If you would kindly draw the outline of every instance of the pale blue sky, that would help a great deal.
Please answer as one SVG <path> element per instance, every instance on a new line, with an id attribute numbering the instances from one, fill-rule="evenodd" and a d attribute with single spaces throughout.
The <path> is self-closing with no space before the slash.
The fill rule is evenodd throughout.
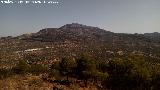
<path id="1" fill-rule="evenodd" d="M 0 36 L 4 36 L 11 35 L 13 36 L 18 35 L 25 33 L 38 32 L 39 30 L 44 28 L 59 27 L 65 24 L 76 23 L 99 27 L 106 30 L 114 32 L 127 33 L 133 33 L 156 32 L 160 32 L 160 0 L 58 0 L 60 4 L 47 4 L 43 5 L 39 4 L 38 5 L 28 4 L 8 4 L 8 5 L 0 3 Z"/>

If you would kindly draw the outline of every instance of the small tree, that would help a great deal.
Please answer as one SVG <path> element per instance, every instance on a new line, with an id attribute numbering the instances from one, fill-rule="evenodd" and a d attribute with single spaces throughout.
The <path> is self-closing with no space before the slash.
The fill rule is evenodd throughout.
<path id="1" fill-rule="evenodd" d="M 109 62 L 108 72 L 109 74 L 109 80 L 106 80 L 105 85 L 106 87 L 107 85 L 110 89 L 115 90 L 120 90 L 118 89 L 127 90 L 142 90 L 149 89 L 150 87 L 151 74 L 149 69 L 147 65 L 146 65 L 144 61 L 134 58 L 134 59 L 127 58 L 125 59 L 121 59 L 117 58 L 119 59 L 115 59 Z"/>
<path id="2" fill-rule="evenodd" d="M 18 64 L 13 68 L 13 72 L 17 74 L 25 74 L 29 72 L 30 67 L 24 60 L 20 60 Z"/>
<path id="3" fill-rule="evenodd" d="M 96 84 L 98 82 L 96 81 L 101 81 L 102 82 L 108 78 L 109 76 L 109 75 L 106 71 L 105 73 L 97 71 L 96 71 L 94 75 L 94 80 Z"/>
<path id="4" fill-rule="evenodd" d="M 0 69 L 0 79 L 3 79 L 8 77 L 12 75 L 13 74 L 12 70 L 8 69 Z"/>
<path id="5" fill-rule="evenodd" d="M 108 71 L 107 69 L 108 67 L 108 62 L 106 61 L 98 61 L 96 64 L 96 66 L 99 71 L 104 73 Z"/>
<path id="6" fill-rule="evenodd" d="M 69 75 L 73 74 L 74 70 L 76 66 L 76 64 L 74 60 L 70 58 L 62 58 L 61 62 L 59 64 L 60 67 L 60 71 L 63 75 L 67 76 L 67 82 L 68 80 Z"/>
<path id="7" fill-rule="evenodd" d="M 79 78 L 84 80 L 85 86 L 87 86 L 87 83 L 88 79 L 92 79 L 95 75 L 96 72 L 94 71 L 98 71 L 96 69 L 96 65 L 93 59 L 92 61 L 89 57 L 85 56 L 82 56 L 81 58 L 77 60 L 77 67 L 76 72 L 77 70 L 77 76 L 78 74 Z"/>
<path id="8" fill-rule="evenodd" d="M 30 72 L 33 74 L 39 75 L 40 74 L 48 71 L 48 68 L 44 66 L 43 66 L 40 64 L 33 64 L 32 66 L 31 64 Z"/>
<path id="9" fill-rule="evenodd" d="M 153 71 L 152 76 L 152 90 L 160 90 L 160 73 L 159 66 L 156 66 Z"/>

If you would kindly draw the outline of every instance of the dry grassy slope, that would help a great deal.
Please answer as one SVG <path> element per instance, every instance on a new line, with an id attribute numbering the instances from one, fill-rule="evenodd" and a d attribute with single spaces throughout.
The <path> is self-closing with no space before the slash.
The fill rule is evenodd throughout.
<path id="1" fill-rule="evenodd" d="M 68 86 L 56 84 L 57 83 L 51 83 L 44 81 L 39 77 L 41 76 L 25 75 L 26 76 L 19 75 L 15 75 L 17 76 L 13 76 L 2 80 L 0 80 L 0 90 L 53 90 L 53 87 L 57 87 L 61 90 L 98 90 L 95 86 L 81 87 L 78 85 L 72 85 L 68 87 Z"/>
<path id="2" fill-rule="evenodd" d="M 37 76 L 20 76 L 16 75 L 16 76 L 11 77 L 1 80 L 0 81 L 0 86 L 1 90 L 18 90 L 16 89 L 21 90 L 42 90 L 40 89 L 44 90 L 42 89 L 48 90 L 48 89 L 53 87 L 53 85 L 46 82 L 44 82 Z"/>

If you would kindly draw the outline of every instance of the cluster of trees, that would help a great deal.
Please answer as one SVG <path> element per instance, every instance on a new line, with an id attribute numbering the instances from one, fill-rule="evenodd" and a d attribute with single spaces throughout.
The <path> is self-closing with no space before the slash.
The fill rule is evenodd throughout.
<path id="1" fill-rule="evenodd" d="M 60 76 L 61 75 L 66 76 L 66 80 L 70 81 L 69 80 L 69 77 L 75 77 L 80 80 L 84 82 L 84 83 L 86 87 L 88 83 L 92 83 L 95 85 L 101 85 L 100 87 L 104 89 L 119 90 L 159 90 L 160 88 L 160 74 L 159 69 L 158 71 L 159 66 L 152 66 L 145 62 L 144 58 L 139 56 L 135 56 L 121 57 L 116 58 L 108 62 L 102 61 L 96 61 L 86 56 L 84 56 L 80 58 L 75 60 L 76 59 L 68 58 L 64 58 L 59 62 L 55 64 L 51 67 L 51 71 L 58 71 Z"/>
<path id="2" fill-rule="evenodd" d="M 74 78 L 74 80 L 79 80 L 84 83 L 84 86 L 88 86 L 86 85 L 90 84 L 96 85 L 100 88 L 114 90 L 160 90 L 160 67 L 158 66 L 152 66 L 145 62 L 144 58 L 139 56 L 135 56 L 119 57 L 113 59 L 108 62 L 102 61 L 97 61 L 93 59 L 88 56 L 83 55 L 83 56 L 77 59 L 72 58 L 68 57 L 63 58 L 59 61 L 55 63 L 49 68 L 47 68 L 41 65 L 30 65 L 25 62 L 26 61 L 21 60 L 16 66 L 11 69 L 0 69 L 0 78 L 2 78 L 15 74 L 25 74 L 30 73 L 38 75 L 44 73 L 48 73 L 49 76 L 52 77 L 56 78 L 57 80 L 62 81 L 62 80 L 67 81 L 64 83 L 69 83 L 72 81 L 71 78 Z"/>
<path id="3" fill-rule="evenodd" d="M 42 73 L 48 72 L 48 68 L 42 65 L 38 64 L 33 64 L 29 65 L 26 61 L 22 60 L 20 60 L 18 64 L 14 67 L 7 69 L 0 69 L 0 79 L 3 79 L 11 76 L 14 75 L 18 74 L 23 75 L 31 73 L 32 74 L 38 75 Z"/>
<path id="4" fill-rule="evenodd" d="M 97 81 L 102 79 L 107 78 L 108 74 L 106 73 L 101 72 L 96 69 L 96 63 L 90 58 L 86 56 L 82 56 L 82 57 L 76 60 L 72 59 L 64 58 L 59 62 L 59 70 L 60 74 L 61 74 L 67 77 L 66 81 L 67 80 L 69 80 L 68 78 L 69 76 L 73 77 L 77 77 L 76 78 L 81 80 L 84 81 L 85 86 L 87 86 L 89 80 L 91 82 L 93 79 L 95 83 L 96 81 L 97 83 Z M 53 70 L 55 69 L 53 68 L 52 68 Z"/>

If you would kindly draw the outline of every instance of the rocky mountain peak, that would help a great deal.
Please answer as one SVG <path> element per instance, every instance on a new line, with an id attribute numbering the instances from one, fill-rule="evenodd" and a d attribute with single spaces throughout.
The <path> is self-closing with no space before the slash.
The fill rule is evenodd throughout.
<path id="1" fill-rule="evenodd" d="M 70 23 L 72 24 L 67 24 L 59 28 L 62 29 L 69 29 L 67 28 L 71 29 L 76 28 L 89 29 L 100 29 L 98 27 L 94 27 L 81 24 L 77 23 Z"/>

